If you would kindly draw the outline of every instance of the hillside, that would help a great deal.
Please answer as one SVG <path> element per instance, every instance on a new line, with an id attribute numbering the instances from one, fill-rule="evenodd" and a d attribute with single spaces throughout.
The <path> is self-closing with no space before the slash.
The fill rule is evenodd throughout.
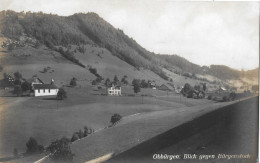
<path id="1" fill-rule="evenodd" d="M 230 80 L 240 80 L 241 78 L 252 79 L 257 77 L 257 71 L 259 70 L 244 72 L 238 71 L 222 65 L 200 66 L 190 62 L 184 58 L 177 55 L 159 55 L 148 51 L 140 46 L 135 40 L 124 34 L 122 30 L 115 28 L 95 13 L 80 13 L 65 17 L 51 14 L 24 12 L 18 13 L 10 10 L 0 12 L 0 30 L 3 37 L 18 41 L 25 38 L 29 38 L 30 41 L 25 39 L 26 44 L 17 44 L 9 43 L 6 47 L 10 51 L 14 48 L 24 48 L 31 40 L 31 46 L 36 49 L 40 46 L 46 46 L 55 53 L 58 52 L 64 57 L 79 65 L 83 68 L 87 66 L 95 66 L 102 72 L 110 71 L 110 68 L 118 64 L 122 67 L 119 63 L 123 61 L 125 66 L 135 70 L 128 74 L 130 74 L 142 71 L 146 74 L 146 72 L 152 73 L 155 79 L 156 78 L 160 77 L 162 81 L 167 80 L 171 77 L 167 75 L 163 69 L 164 68 L 179 75 L 183 75 L 185 73 L 205 75 L 210 75 L 225 81 Z M 93 54 L 100 55 L 104 50 L 103 56 L 114 56 L 113 61 L 106 65 L 107 62 L 94 61 L 104 64 L 107 68 L 98 68 L 99 66 L 91 63 L 92 61 L 88 58 Z M 63 47 L 64 52 L 60 51 L 59 47 Z M 71 45 L 76 46 L 75 48 L 71 48 Z"/>

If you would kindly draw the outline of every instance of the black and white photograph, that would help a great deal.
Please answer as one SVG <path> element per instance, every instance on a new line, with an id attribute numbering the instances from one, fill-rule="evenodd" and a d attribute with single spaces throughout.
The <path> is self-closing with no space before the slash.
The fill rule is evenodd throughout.
<path id="1" fill-rule="evenodd" d="M 0 0 L 0 163 L 168 163 L 258 163 L 259 123 L 259 34 L 260 6 L 258 1 L 244 1 L 192 0 L 188 1 L 172 0 Z"/>

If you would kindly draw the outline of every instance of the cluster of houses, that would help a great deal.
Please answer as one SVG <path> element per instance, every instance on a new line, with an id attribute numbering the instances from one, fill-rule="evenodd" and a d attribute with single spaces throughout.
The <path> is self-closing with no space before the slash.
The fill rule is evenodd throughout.
<path id="1" fill-rule="evenodd" d="M 57 96 L 57 95 L 59 88 L 54 84 L 54 80 L 52 79 L 50 83 L 47 84 L 42 81 L 41 79 L 36 76 L 33 76 L 33 77 L 27 80 L 25 80 L 31 84 L 31 91 L 32 91 L 34 96 L 38 97 L 39 96 Z M 168 85 L 164 84 L 158 86 L 157 87 L 155 82 L 151 82 L 153 83 L 150 83 L 152 89 L 156 89 L 164 91 L 175 91 L 176 93 L 180 93 L 183 87 L 174 87 L 174 85 L 172 85 L 170 86 L 174 88 L 172 90 Z M 118 96 L 122 95 L 122 87 L 119 85 L 113 85 L 110 87 L 108 87 L 106 91 L 107 95 L 112 96 Z M 227 91 L 224 87 L 220 87 L 217 91 L 216 89 L 216 93 L 222 93 Z M 13 82 L 14 80 L 14 78 L 10 75 L 8 73 L 6 78 L 7 78 L 9 82 Z M 195 93 L 197 97 L 204 96 L 206 95 L 200 92 L 194 92 L 194 95 Z"/>

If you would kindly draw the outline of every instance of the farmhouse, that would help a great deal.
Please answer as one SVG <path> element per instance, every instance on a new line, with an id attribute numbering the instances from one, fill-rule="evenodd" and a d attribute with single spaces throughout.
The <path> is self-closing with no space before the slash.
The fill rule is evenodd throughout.
<path id="1" fill-rule="evenodd" d="M 160 90 L 167 91 L 171 91 L 171 89 L 169 89 L 169 87 L 164 84 L 163 84 L 157 88 Z"/>
<path id="2" fill-rule="evenodd" d="M 58 92 L 58 90 L 57 86 L 56 86 L 53 84 L 33 84 L 34 95 L 37 96 L 56 96 Z"/>
<path id="3" fill-rule="evenodd" d="M 118 96 L 121 95 L 121 87 L 119 86 L 111 86 L 113 87 L 109 87 L 107 90 L 108 95 L 114 95 Z"/>

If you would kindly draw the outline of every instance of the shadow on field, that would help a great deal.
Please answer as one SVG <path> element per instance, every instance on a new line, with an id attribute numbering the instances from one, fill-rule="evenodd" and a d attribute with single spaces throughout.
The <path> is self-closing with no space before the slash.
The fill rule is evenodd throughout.
<path id="1" fill-rule="evenodd" d="M 183 158 L 183 154 L 187 154 L 187 152 L 194 152 L 190 154 L 216 154 L 214 155 L 223 154 L 250 154 L 252 159 L 246 160 L 220 160 L 220 162 L 233 161 L 241 163 L 247 162 L 256 162 L 258 135 L 258 108 L 259 104 L 258 97 L 254 97 L 219 109 L 206 114 L 191 121 L 174 128 L 132 148 L 131 149 L 119 154 L 106 162 L 151 162 L 170 161 L 168 160 L 153 160 L 153 155 L 156 154 L 166 154 L 165 153 L 173 155 L 180 154 Z M 176 162 L 199 162 L 199 160 L 170 160 Z M 181 142 L 189 142 L 185 144 L 179 145 L 177 144 Z M 209 162 L 218 162 L 218 160 L 212 160 Z M 199 135 L 198 137 L 194 138 L 194 135 Z M 203 146 L 208 143 L 208 147 Z"/>

